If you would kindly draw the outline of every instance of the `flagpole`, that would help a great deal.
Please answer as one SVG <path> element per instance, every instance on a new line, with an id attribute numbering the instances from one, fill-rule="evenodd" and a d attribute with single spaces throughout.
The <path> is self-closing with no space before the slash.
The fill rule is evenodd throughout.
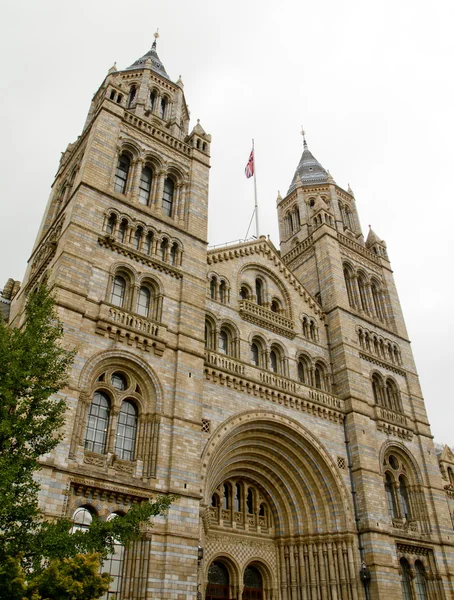
<path id="1" fill-rule="evenodd" d="M 252 139 L 253 156 L 254 184 L 255 208 L 256 233 L 256 237 L 259 238 L 259 225 L 258 208 L 257 195 L 256 174 L 256 160 L 254 144 L 254 139 Z"/>

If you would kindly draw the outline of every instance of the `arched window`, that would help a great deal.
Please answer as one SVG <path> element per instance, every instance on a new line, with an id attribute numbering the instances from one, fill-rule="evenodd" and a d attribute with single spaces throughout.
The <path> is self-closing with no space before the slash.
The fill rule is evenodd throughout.
<path id="1" fill-rule="evenodd" d="M 252 488 L 248 488 L 247 499 L 246 498 L 247 513 L 249 514 L 253 514 L 254 512 L 254 491 Z"/>
<path id="2" fill-rule="evenodd" d="M 122 154 L 119 158 L 116 170 L 114 182 L 114 191 L 125 194 L 130 165 L 130 160 L 128 156 Z"/>
<path id="3" fill-rule="evenodd" d="M 248 300 L 249 298 L 249 292 L 246 286 L 241 286 L 240 291 L 240 299 L 243 300 Z"/>
<path id="4" fill-rule="evenodd" d="M 326 383 L 326 377 L 324 368 L 320 363 L 316 363 L 314 371 L 315 387 L 319 389 L 325 390 L 327 386 Z"/>
<path id="5" fill-rule="evenodd" d="M 427 594 L 425 572 L 424 566 L 420 560 L 415 560 L 415 570 L 416 574 L 415 581 L 417 600 L 426 600 Z"/>
<path id="6" fill-rule="evenodd" d="M 152 249 L 153 234 L 150 232 L 149 232 L 146 237 L 144 243 L 143 251 L 147 254 L 150 254 Z"/>
<path id="7" fill-rule="evenodd" d="M 405 478 L 402 474 L 399 478 L 399 497 L 401 512 L 401 516 L 406 519 L 411 519 L 411 513 L 409 500 L 407 483 Z"/>
<path id="8" fill-rule="evenodd" d="M 225 281 L 221 281 L 221 282 L 219 286 L 219 299 L 221 303 L 226 303 L 226 285 Z"/>
<path id="9" fill-rule="evenodd" d="M 258 305 L 262 305 L 264 300 L 263 293 L 263 282 L 258 277 L 255 282 L 256 294 L 257 303 Z"/>
<path id="10" fill-rule="evenodd" d="M 355 306 L 354 296 L 353 289 L 353 284 L 352 277 L 351 273 L 348 268 L 344 267 L 343 272 L 344 272 L 344 276 L 346 287 L 349 304 L 350 306 L 354 308 Z"/>
<path id="11" fill-rule="evenodd" d="M 401 575 L 401 584 L 402 590 L 403 600 L 413 600 L 413 596 L 411 587 L 411 583 L 410 568 L 407 560 L 403 558 L 400 559 Z"/>
<path id="12" fill-rule="evenodd" d="M 375 373 L 372 377 L 372 388 L 373 392 L 374 400 L 377 405 L 381 405 L 383 404 L 382 399 L 382 389 L 381 391 L 382 383 L 380 377 L 376 374 Z"/>
<path id="13" fill-rule="evenodd" d="M 217 298 L 217 278 L 214 276 L 213 276 L 210 281 L 210 295 L 211 299 L 216 300 Z"/>
<path id="14" fill-rule="evenodd" d="M 150 315 L 150 311 L 152 296 L 151 290 L 145 286 L 141 286 L 139 292 L 137 300 L 137 305 L 136 312 L 140 315 L 148 318 Z"/>
<path id="15" fill-rule="evenodd" d="M 102 454 L 105 454 L 107 433 L 109 424 L 110 408 L 110 403 L 109 399 L 104 393 L 97 391 L 94 395 L 93 399 L 90 405 L 84 443 L 85 449 Z"/>
<path id="16" fill-rule="evenodd" d="M 367 286 L 366 281 L 362 275 L 361 274 L 358 278 L 358 285 L 359 293 L 361 308 L 364 312 L 368 313 L 369 311 L 368 307 L 367 294 L 366 288 Z"/>
<path id="17" fill-rule="evenodd" d="M 230 508 L 230 485 L 226 482 L 223 486 L 223 508 L 227 510 L 231 509 Z"/>
<path id="18" fill-rule="evenodd" d="M 161 119 L 164 119 L 165 117 L 167 104 L 167 100 L 164 98 L 161 99 L 160 111 L 160 115 L 159 115 Z"/>
<path id="19" fill-rule="evenodd" d="M 391 380 L 387 378 L 386 385 L 386 393 L 387 403 L 389 407 L 393 410 L 398 412 L 401 411 L 400 399 L 397 387 L 395 383 Z"/>
<path id="20" fill-rule="evenodd" d="M 298 377 L 300 382 L 307 385 L 310 385 L 310 373 L 308 360 L 304 357 L 301 357 L 298 362 Z"/>
<path id="21" fill-rule="evenodd" d="M 261 600 L 263 592 L 262 591 L 263 585 L 262 581 L 262 577 L 258 569 L 253 566 L 248 566 L 245 570 L 244 575 L 244 579 L 243 600 Z"/>
<path id="22" fill-rule="evenodd" d="M 71 533 L 78 531 L 87 531 L 92 523 L 93 521 L 93 514 L 88 508 L 84 507 L 80 507 L 74 512 L 72 522 L 73 520 L 73 526 L 71 529 Z"/>
<path id="23" fill-rule="evenodd" d="M 235 486 L 234 507 L 234 511 L 239 513 L 242 509 L 242 486 L 240 483 L 236 483 Z"/>
<path id="24" fill-rule="evenodd" d="M 128 224 L 126 220 L 122 220 L 118 229 L 118 240 L 120 243 L 124 243 Z"/>
<path id="25" fill-rule="evenodd" d="M 125 279 L 121 276 L 116 276 L 113 281 L 110 303 L 114 305 L 119 307 L 123 307 L 125 299 L 126 287 L 126 283 Z"/>
<path id="26" fill-rule="evenodd" d="M 128 108 L 132 107 L 134 101 L 136 96 L 137 90 L 138 89 L 134 86 L 133 85 L 130 89 L 128 97 Z"/>
<path id="27" fill-rule="evenodd" d="M 106 225 L 106 232 L 110 234 L 114 233 L 116 222 L 117 221 L 116 216 L 115 214 L 111 214 L 109 217 L 109 218 Z"/>
<path id="28" fill-rule="evenodd" d="M 391 518 L 397 518 L 397 509 L 393 487 L 393 478 L 389 472 L 386 472 L 385 479 L 385 492 L 387 503 L 388 508 L 388 512 Z"/>
<path id="29" fill-rule="evenodd" d="M 170 254 L 171 262 L 172 265 L 176 266 L 178 261 L 178 245 L 175 243 L 174 243 L 171 248 Z"/>
<path id="30" fill-rule="evenodd" d="M 278 356 L 276 352 L 276 350 L 272 349 L 270 353 L 270 368 L 274 373 L 278 373 Z"/>
<path id="31" fill-rule="evenodd" d="M 259 348 L 257 344 L 258 343 L 253 342 L 251 345 L 251 363 L 255 365 L 255 366 L 259 366 Z"/>
<path id="32" fill-rule="evenodd" d="M 448 479 L 451 485 L 454 485 L 454 473 L 451 467 L 448 467 L 447 470 L 448 475 Z"/>
<path id="33" fill-rule="evenodd" d="M 160 248 L 160 257 L 162 261 L 166 261 L 167 257 L 168 241 L 166 238 L 164 238 L 161 243 Z"/>
<path id="34" fill-rule="evenodd" d="M 141 227 L 138 227 L 134 233 L 134 236 L 132 241 L 133 247 L 139 250 L 140 248 L 143 231 Z"/>
<path id="35" fill-rule="evenodd" d="M 153 173 L 152 175 L 152 170 L 148 167 L 144 167 L 142 170 L 139 186 L 139 202 L 144 205 L 149 205 Z"/>
<path id="36" fill-rule="evenodd" d="M 371 290 L 373 302 L 375 310 L 377 317 L 381 320 L 383 320 L 384 316 L 383 312 L 381 294 L 377 285 L 374 281 L 371 285 Z"/>
<path id="37" fill-rule="evenodd" d="M 174 183 L 172 179 L 166 177 L 164 184 L 163 196 L 162 201 L 162 210 L 164 215 L 171 217 L 173 209 L 174 187 Z"/>
<path id="38" fill-rule="evenodd" d="M 149 97 L 149 108 L 152 112 L 156 98 L 156 95 L 154 91 L 151 91 Z"/>
<path id="39" fill-rule="evenodd" d="M 205 347 L 210 350 L 215 350 L 215 329 L 213 324 L 209 319 L 205 319 Z"/>
<path id="40" fill-rule="evenodd" d="M 218 347 L 219 352 L 225 354 L 229 354 L 229 336 L 226 330 L 222 328 L 219 334 Z"/>
<path id="41" fill-rule="evenodd" d="M 115 452 L 120 459 L 131 461 L 134 459 L 134 452 L 137 429 L 137 410 L 135 406 L 131 401 L 125 400 L 122 403 L 117 423 L 115 445 Z"/>

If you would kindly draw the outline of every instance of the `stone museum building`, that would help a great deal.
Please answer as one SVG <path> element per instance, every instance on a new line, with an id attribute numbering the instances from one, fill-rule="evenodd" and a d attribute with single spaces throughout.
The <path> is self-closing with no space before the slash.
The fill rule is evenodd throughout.
<path id="1" fill-rule="evenodd" d="M 354 192 L 341 188 L 305 145 L 285 197 L 277 196 L 280 249 L 265 237 L 207 250 L 208 197 L 211 137 L 198 122 L 192 127 L 181 78 L 173 82 L 156 52 L 156 40 L 149 51 L 126 69 L 111 68 L 93 98 L 82 133 L 63 154 L 23 282 L 7 281 L 0 305 L 14 327 L 20 325 L 27 295 L 43 280 L 54 291 L 67 345 L 78 349 L 67 387 L 59 392 L 69 405 L 63 439 L 54 452 L 42 458 L 40 503 L 48 517 L 69 516 L 81 530 L 95 519 L 120 518 L 132 504 L 167 492 L 179 495 L 165 517 L 156 518 L 153 527 L 144 524 L 142 539 L 126 550 L 119 545 L 103 566 L 114 577 L 107 598 L 118 600 L 447 600 L 454 597 L 454 456 L 449 447 L 438 451 L 434 444 L 386 245 L 374 231 L 362 233 Z"/>

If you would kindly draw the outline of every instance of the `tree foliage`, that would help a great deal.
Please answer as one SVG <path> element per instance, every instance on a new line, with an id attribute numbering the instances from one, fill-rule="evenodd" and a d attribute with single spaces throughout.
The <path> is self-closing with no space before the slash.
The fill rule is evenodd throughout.
<path id="1" fill-rule="evenodd" d="M 26 305 L 24 322 L 21 327 L 12 329 L 0 321 L 0 544 L 0 555 L 21 553 L 27 545 L 27 539 L 35 528 L 39 514 L 37 498 L 39 486 L 32 475 L 40 468 L 38 459 L 56 446 L 60 438 L 59 430 L 63 423 L 66 405 L 63 399 L 57 399 L 54 395 L 65 385 L 68 370 L 75 353 L 65 349 L 61 344 L 63 333 L 61 324 L 57 319 L 54 301 L 45 286 L 40 286 L 29 298 Z"/>

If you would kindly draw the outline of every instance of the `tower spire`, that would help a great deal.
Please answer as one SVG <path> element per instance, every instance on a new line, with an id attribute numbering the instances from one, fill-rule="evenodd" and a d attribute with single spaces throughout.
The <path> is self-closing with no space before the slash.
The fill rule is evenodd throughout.
<path id="1" fill-rule="evenodd" d="M 157 28 L 156 32 L 153 34 L 155 39 L 154 40 L 152 45 L 152 49 L 156 50 L 157 44 L 157 39 L 160 37 L 159 32 L 159 28 Z"/>
<path id="2" fill-rule="evenodd" d="M 302 125 L 301 128 L 301 134 L 303 137 L 303 145 L 305 150 L 307 147 L 307 142 L 305 136 L 305 131 Z"/>

